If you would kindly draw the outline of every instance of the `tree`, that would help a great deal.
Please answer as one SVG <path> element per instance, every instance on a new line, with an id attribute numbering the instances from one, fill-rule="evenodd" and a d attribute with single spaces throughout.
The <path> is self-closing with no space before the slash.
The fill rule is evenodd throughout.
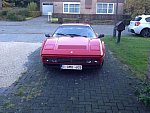
<path id="1" fill-rule="evenodd" d="M 10 5 L 9 0 L 2 0 L 2 6 L 5 7 L 9 7 Z"/>
<path id="2" fill-rule="evenodd" d="M 15 4 L 15 7 L 27 7 L 29 3 L 33 2 L 38 4 L 39 7 L 40 3 L 40 0 L 4 0 L 2 1 L 7 1 L 8 3 Z"/>
<path id="3" fill-rule="evenodd" d="M 146 14 L 150 14 L 150 0 L 126 0 L 125 7 L 124 11 L 125 11 L 126 14 L 130 14 L 133 18 L 134 17 L 138 15 Z"/>

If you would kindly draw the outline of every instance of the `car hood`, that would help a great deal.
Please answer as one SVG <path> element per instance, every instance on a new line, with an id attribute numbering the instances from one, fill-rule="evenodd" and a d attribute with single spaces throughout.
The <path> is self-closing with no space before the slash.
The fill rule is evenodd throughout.
<path id="1" fill-rule="evenodd" d="M 102 53 L 102 46 L 100 42 L 101 42 L 100 39 L 96 38 L 92 38 L 78 37 L 62 37 L 58 38 L 50 38 L 45 41 L 42 51 L 42 55 L 43 54 L 49 55 L 48 54 L 54 55 L 58 54 L 67 55 L 101 55 Z"/>

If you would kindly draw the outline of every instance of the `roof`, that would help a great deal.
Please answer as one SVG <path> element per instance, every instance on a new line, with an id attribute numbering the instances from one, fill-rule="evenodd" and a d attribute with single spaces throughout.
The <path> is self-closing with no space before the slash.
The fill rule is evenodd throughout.
<path id="1" fill-rule="evenodd" d="M 142 17 L 147 18 L 145 17 L 150 17 L 150 15 L 139 15 L 135 17 Z"/>
<path id="2" fill-rule="evenodd" d="M 89 24 L 83 23 L 68 23 L 64 24 L 61 25 L 74 25 L 87 26 L 91 26 Z"/>

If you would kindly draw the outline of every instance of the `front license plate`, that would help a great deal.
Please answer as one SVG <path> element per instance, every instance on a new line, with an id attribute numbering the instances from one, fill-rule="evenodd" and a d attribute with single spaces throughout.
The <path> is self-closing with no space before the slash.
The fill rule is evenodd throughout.
<path id="1" fill-rule="evenodd" d="M 82 70 L 82 65 L 63 65 L 62 64 L 61 69 L 67 69 L 78 70 Z"/>

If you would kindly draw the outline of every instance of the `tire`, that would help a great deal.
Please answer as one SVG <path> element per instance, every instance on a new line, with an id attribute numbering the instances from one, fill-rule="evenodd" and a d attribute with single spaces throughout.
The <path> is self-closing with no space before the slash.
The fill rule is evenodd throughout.
<path id="1" fill-rule="evenodd" d="M 104 59 L 102 63 L 103 64 L 98 65 L 97 68 L 97 69 L 101 69 L 103 67 L 104 61 Z"/>
<path id="2" fill-rule="evenodd" d="M 48 65 L 43 63 L 43 67 L 46 68 L 48 68 Z"/>
<path id="3" fill-rule="evenodd" d="M 150 37 L 150 29 L 146 28 L 147 29 L 143 29 L 141 32 L 141 35 L 144 37 Z"/>

